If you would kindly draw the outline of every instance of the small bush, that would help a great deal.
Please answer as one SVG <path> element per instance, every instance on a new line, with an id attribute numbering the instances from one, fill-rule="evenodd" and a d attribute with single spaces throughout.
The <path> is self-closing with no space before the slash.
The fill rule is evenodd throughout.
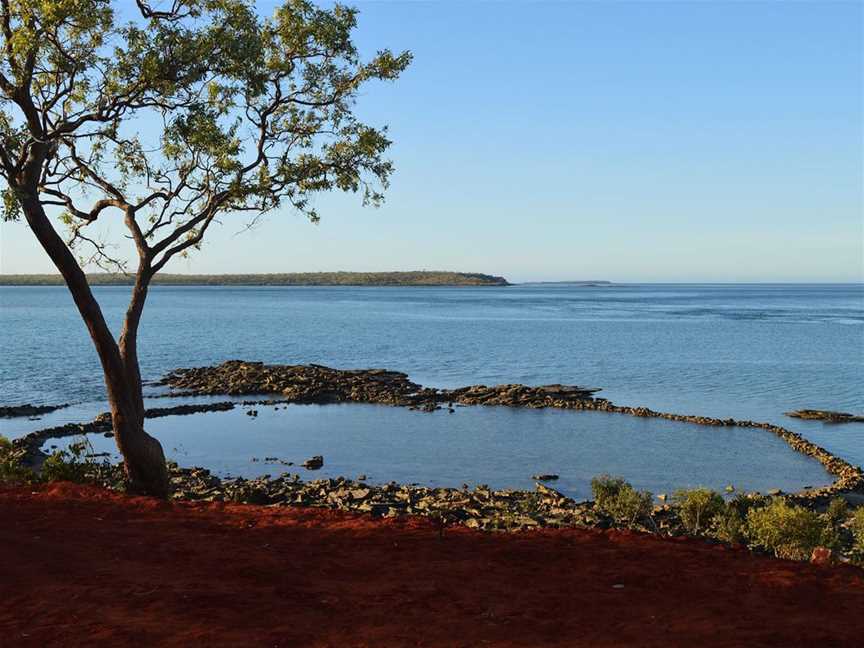
<path id="1" fill-rule="evenodd" d="M 55 452 L 44 461 L 41 471 L 41 478 L 46 481 L 68 481 L 78 483 L 104 483 L 112 468 L 107 462 L 96 462 L 90 456 L 93 449 L 86 437 L 84 439 L 70 444 L 66 450 L 60 450 Z"/>
<path id="2" fill-rule="evenodd" d="M 746 518 L 748 511 L 765 505 L 765 498 L 749 496 L 743 493 L 737 495 L 728 502 L 722 511 L 713 518 L 710 529 L 710 534 L 718 540 L 731 544 L 744 544 L 747 539 Z"/>
<path id="3" fill-rule="evenodd" d="M 825 515 L 828 521 L 835 527 L 844 523 L 848 515 L 848 503 L 842 498 L 838 497 L 832 499 L 826 511 Z"/>
<path id="4" fill-rule="evenodd" d="M 87 467 L 85 463 L 76 461 L 72 455 L 66 450 L 53 452 L 43 463 L 41 473 L 42 478 L 46 481 L 67 481 L 81 483 L 88 481 L 87 476 Z"/>
<path id="5" fill-rule="evenodd" d="M 735 509 L 727 506 L 723 511 L 718 514 L 713 518 L 710 529 L 710 535 L 722 542 L 730 544 L 743 544 L 746 540 L 745 518 Z"/>
<path id="6" fill-rule="evenodd" d="M 751 543 L 774 553 L 776 557 L 798 560 L 809 559 L 814 548 L 821 546 L 831 547 L 837 544 L 836 532 L 828 521 L 817 513 L 799 506 L 791 505 L 781 498 L 777 498 L 766 507 L 750 509 L 746 516 L 746 534 Z"/>
<path id="7" fill-rule="evenodd" d="M 632 526 L 641 519 L 650 518 L 652 511 L 653 495 L 649 492 L 635 490 L 631 485 L 621 478 L 617 478 L 606 475 L 602 475 L 591 480 L 591 486 L 596 505 L 602 511 L 619 522 Z"/>
<path id="8" fill-rule="evenodd" d="M 707 529 L 714 518 L 725 510 L 725 503 L 721 495 L 712 490 L 705 488 L 697 488 L 686 490 L 679 490 L 673 495 L 673 500 L 678 506 L 678 512 L 685 529 L 692 534 L 697 534 Z"/>
<path id="9" fill-rule="evenodd" d="M 605 474 L 593 478 L 591 481 L 591 489 L 596 505 L 601 509 L 605 509 L 608 503 L 613 500 L 627 483 L 624 479 L 613 477 Z"/>
<path id="10" fill-rule="evenodd" d="M 854 513 L 852 517 L 851 528 L 854 538 L 854 550 L 861 554 L 862 561 L 864 558 L 864 506 L 859 506 Z"/>
<path id="11" fill-rule="evenodd" d="M 35 476 L 31 470 L 21 465 L 21 456 L 20 451 L 16 451 L 11 441 L 0 435 L 0 482 L 21 483 L 28 483 L 34 480 Z"/>

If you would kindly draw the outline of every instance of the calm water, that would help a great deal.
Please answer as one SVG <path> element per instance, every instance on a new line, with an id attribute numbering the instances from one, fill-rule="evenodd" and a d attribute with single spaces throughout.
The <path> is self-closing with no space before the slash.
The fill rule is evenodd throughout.
<path id="1" fill-rule="evenodd" d="M 496 487 L 534 489 L 534 473 L 557 473 L 561 475 L 551 486 L 579 500 L 590 497 L 590 478 L 613 468 L 637 486 L 659 494 L 677 487 L 705 485 L 721 490 L 731 482 L 739 489 L 767 491 L 774 487 L 789 491 L 826 484 L 832 481 L 819 464 L 793 451 L 778 437 L 751 429 L 716 428 L 597 412 L 570 412 L 558 410 L 509 410 L 502 408 L 456 408 L 454 415 L 441 410 L 432 414 L 385 406 L 347 404 L 322 406 L 296 404 L 277 410 L 258 406 L 259 417 L 249 418 L 243 409 L 195 416 L 196 425 L 178 425 L 192 420 L 170 417 L 148 421 L 148 430 L 160 438 L 168 455 L 182 465 L 207 466 L 223 475 L 251 477 L 292 471 L 306 478 L 366 475 L 371 482 L 382 483 L 392 480 L 446 486 L 483 483 Z M 95 451 L 117 453 L 113 441 L 97 434 L 88 436 Z M 313 455 L 324 455 L 325 467 L 313 472 L 296 466 Z M 268 457 L 294 462 L 295 467 L 263 461 Z M 49 440 L 47 447 L 66 444 Z"/>
<path id="2" fill-rule="evenodd" d="M 660 410 L 777 422 L 795 430 L 855 463 L 864 464 L 864 425 L 834 426 L 790 420 L 781 413 L 802 406 L 864 412 L 864 285 L 626 285 L 598 288 L 557 285 L 527 285 L 502 288 L 411 288 L 157 287 L 152 290 L 142 327 L 142 373 L 151 380 L 176 367 L 198 366 L 235 358 L 291 363 L 319 363 L 337 367 L 385 367 L 406 371 L 416 381 L 433 386 L 512 382 L 537 383 L 561 382 L 603 387 L 603 395 L 620 404 L 643 405 Z M 59 287 L 0 287 L 0 403 L 78 401 L 83 409 L 98 411 L 104 391 L 94 350 L 64 288 Z M 507 411 L 493 419 L 502 436 L 496 441 L 478 433 L 464 435 L 475 456 L 487 455 L 491 444 L 515 455 L 514 441 L 503 432 L 509 426 L 536 426 L 535 420 Z M 122 287 L 96 288 L 110 323 L 118 328 L 129 289 Z M 605 436 L 598 426 L 597 438 L 607 446 L 608 471 L 617 472 L 617 456 L 635 446 L 635 439 Z M 46 424 L 42 422 L 0 422 L 3 434 Z M 699 444 L 688 448 L 699 461 L 708 461 L 715 451 Z M 333 434 L 352 431 L 347 417 Z M 330 429 L 322 415 L 319 434 Z M 396 457 L 383 459 L 395 471 Z M 158 422 L 147 425 L 158 433 Z M 58 414 L 72 418 L 76 411 Z"/>

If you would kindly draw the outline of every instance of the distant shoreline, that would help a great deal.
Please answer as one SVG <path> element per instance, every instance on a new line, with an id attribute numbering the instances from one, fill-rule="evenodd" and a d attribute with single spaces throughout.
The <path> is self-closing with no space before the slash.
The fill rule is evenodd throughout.
<path id="1" fill-rule="evenodd" d="M 152 285 L 191 286 L 507 286 L 512 285 L 503 277 L 478 273 L 467 273 L 443 271 L 408 271 L 404 272 L 333 272 L 254 274 L 157 274 L 152 280 Z M 64 285 L 60 274 L 9 274 L 0 276 L 0 286 L 55 286 Z M 134 275 L 99 273 L 88 275 L 88 282 L 94 286 L 124 286 L 134 284 Z"/>
<path id="2" fill-rule="evenodd" d="M 572 285 L 584 287 L 605 287 L 613 285 L 613 282 L 604 280 L 564 280 L 560 281 L 533 281 L 521 282 L 521 285 Z"/>

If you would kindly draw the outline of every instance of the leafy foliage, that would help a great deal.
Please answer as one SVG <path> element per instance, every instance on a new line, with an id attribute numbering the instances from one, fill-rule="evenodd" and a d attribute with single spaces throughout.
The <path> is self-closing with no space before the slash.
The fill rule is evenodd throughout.
<path id="1" fill-rule="evenodd" d="M 32 471 L 21 465 L 21 460 L 20 453 L 16 450 L 11 442 L 6 438 L 0 435 L 0 483 L 28 483 L 34 480 L 35 476 Z"/>
<path id="2" fill-rule="evenodd" d="M 741 493 L 725 504 L 724 508 L 713 517 L 710 527 L 710 535 L 721 541 L 731 544 L 744 544 L 747 540 L 747 533 L 746 516 L 750 510 L 764 506 L 767 502 L 765 497 L 753 496 Z"/>
<path id="3" fill-rule="evenodd" d="M 55 452 L 45 459 L 40 470 L 36 472 L 22 464 L 23 450 L 15 448 L 14 444 L 4 437 L 0 436 L 0 483 L 28 484 L 57 481 L 69 481 L 79 483 L 89 483 L 121 489 L 125 482 L 121 467 L 110 464 L 107 460 L 97 461 L 92 452 L 92 448 L 86 437 L 69 445 L 68 449 Z"/>
<path id="4" fill-rule="evenodd" d="M 809 558 L 814 548 L 821 546 L 831 547 L 837 544 L 836 532 L 828 519 L 815 512 L 799 506 L 791 505 L 781 498 L 777 498 L 765 507 L 751 509 L 746 515 L 746 534 L 751 543 L 773 553 L 778 557 L 796 560 L 805 560 Z"/>
<path id="5" fill-rule="evenodd" d="M 53 453 L 46 459 L 42 466 L 41 477 L 46 481 L 69 481 L 77 483 L 85 483 L 91 481 L 91 469 L 94 464 L 85 457 L 89 446 L 85 439 L 69 445 L 68 450 L 60 450 Z"/>
<path id="6" fill-rule="evenodd" d="M 617 521 L 633 527 L 641 519 L 650 518 L 652 511 L 652 493 L 645 491 L 636 491 L 625 479 L 602 475 L 592 479 L 591 484 L 592 493 L 596 504 L 599 509 Z"/>
<path id="7" fill-rule="evenodd" d="M 67 481 L 97 485 L 118 490 L 125 490 L 126 480 L 121 466 L 110 463 L 107 457 L 101 457 L 94 454 L 93 448 L 86 436 L 82 436 L 79 440 L 69 444 L 65 450 L 56 451 L 44 461 L 38 477 L 43 481 Z"/>
<path id="8" fill-rule="evenodd" d="M 361 123 L 352 111 L 360 89 L 371 80 L 394 80 L 408 66 L 412 55 L 384 50 L 363 62 L 351 37 L 357 22 L 357 11 L 338 4 L 326 10 L 307 0 L 286 0 L 269 19 L 257 16 L 252 0 L 173 0 L 167 9 L 156 10 L 143 0 L 137 0 L 138 18 L 121 24 L 111 0 L 9 0 L 0 7 L 2 50 L 0 72 L 0 169 L 10 188 L 3 196 L 4 219 L 20 217 L 19 193 L 32 194 L 69 226 L 71 246 L 89 242 L 95 249 L 94 262 L 121 268 L 121 261 L 109 257 L 106 246 L 85 233 L 86 228 L 113 211 L 118 211 L 151 275 L 176 254 L 184 255 L 199 246 L 208 227 L 223 213 L 245 213 L 250 220 L 287 204 L 317 221 L 318 215 L 309 201 L 314 194 L 335 189 L 362 194 L 364 203 L 379 204 L 393 167 L 383 156 L 390 143 L 385 131 Z"/>
<path id="9" fill-rule="evenodd" d="M 864 562 L 864 506 L 859 506 L 855 511 L 852 517 L 851 528 L 855 542 L 854 547 L 859 556 L 861 561 Z"/>
<path id="10" fill-rule="evenodd" d="M 842 524 L 846 520 L 849 511 L 847 502 L 843 498 L 835 497 L 830 502 L 825 514 L 826 517 L 829 522 L 836 527 Z"/>
<path id="11" fill-rule="evenodd" d="M 687 490 L 679 490 L 674 494 L 673 501 L 677 504 L 680 517 L 683 524 L 689 533 L 698 534 L 705 531 L 709 526 L 715 517 L 724 512 L 725 508 L 725 503 L 721 495 L 707 488 L 696 488 Z"/>

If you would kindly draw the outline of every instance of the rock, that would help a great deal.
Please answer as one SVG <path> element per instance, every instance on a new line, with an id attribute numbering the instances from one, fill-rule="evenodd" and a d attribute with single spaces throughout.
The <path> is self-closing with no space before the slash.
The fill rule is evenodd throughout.
<path id="1" fill-rule="evenodd" d="M 784 492 L 780 489 L 774 488 L 769 490 L 768 489 L 767 494 L 770 496 L 778 496 Z"/>
<path id="2" fill-rule="evenodd" d="M 835 561 L 833 552 L 831 549 L 824 547 L 815 547 L 811 555 L 810 562 L 817 565 L 827 565 L 831 564 Z"/>
<path id="3" fill-rule="evenodd" d="M 313 456 L 312 458 L 308 459 L 301 465 L 308 470 L 317 470 L 321 468 L 324 463 L 323 456 Z"/>
<path id="4" fill-rule="evenodd" d="M 559 475 L 555 474 L 537 474 L 530 477 L 534 480 L 541 481 L 551 481 L 559 479 Z"/>
<path id="5" fill-rule="evenodd" d="M 37 416 L 42 414 L 49 413 L 62 408 L 68 407 L 68 404 L 52 405 L 46 405 L 42 406 L 29 404 L 23 404 L 14 406 L 4 406 L 0 407 L 0 418 L 31 417 Z"/>
<path id="6" fill-rule="evenodd" d="M 808 420 L 820 420 L 835 423 L 860 422 L 864 422 L 864 416 L 853 415 L 849 413 L 826 410 L 804 409 L 786 413 L 787 416 Z"/>
<path id="7" fill-rule="evenodd" d="M 556 490 L 543 485 L 538 482 L 535 486 L 536 491 L 543 496 L 554 501 L 563 501 L 568 500 L 563 494 Z"/>
<path id="8" fill-rule="evenodd" d="M 568 385 L 549 385 L 535 388 L 522 385 L 500 385 L 496 387 L 477 385 L 451 390 L 425 388 L 410 381 L 406 374 L 382 369 L 352 370 L 338 370 L 319 365 L 264 365 L 260 363 L 229 361 L 217 366 L 189 369 L 178 369 L 167 374 L 159 383 L 190 394 L 252 394 L 273 393 L 282 394 L 288 402 L 325 403 L 353 401 L 405 406 L 431 412 L 441 408 L 439 403 L 447 403 L 448 413 L 456 406 L 479 404 L 530 407 L 566 407 L 576 409 L 593 409 L 594 393 L 597 389 Z M 254 417 L 258 410 L 251 410 L 247 414 Z"/>
<path id="9" fill-rule="evenodd" d="M 661 501 L 662 502 L 666 502 L 668 498 L 667 494 L 663 493 L 661 493 L 656 495 L 657 499 Z"/>

